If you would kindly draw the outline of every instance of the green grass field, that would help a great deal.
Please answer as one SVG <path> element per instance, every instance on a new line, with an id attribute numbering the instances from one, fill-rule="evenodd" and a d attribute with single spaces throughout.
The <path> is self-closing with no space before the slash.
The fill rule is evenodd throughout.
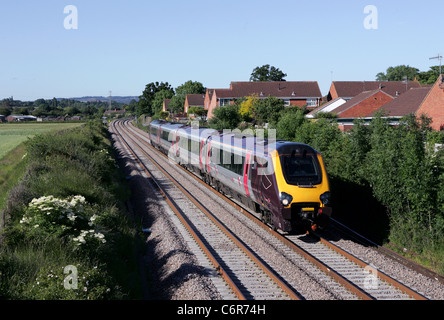
<path id="1" fill-rule="evenodd" d="M 28 139 L 33 137 L 38 134 L 51 131 L 56 131 L 60 130 L 73 128 L 81 125 L 83 123 L 38 123 L 35 122 L 31 123 L 6 123 L 0 124 L 0 160 L 9 152 L 15 148 L 20 144 Z"/>

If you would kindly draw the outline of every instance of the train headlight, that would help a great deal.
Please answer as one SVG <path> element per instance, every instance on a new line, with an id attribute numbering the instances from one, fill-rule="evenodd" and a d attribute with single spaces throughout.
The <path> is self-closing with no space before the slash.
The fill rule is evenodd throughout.
<path id="1" fill-rule="evenodd" d="M 331 200 L 331 194 L 330 192 L 326 192 L 324 193 L 320 196 L 320 198 L 321 202 L 325 205 L 329 205 Z"/>
<path id="2" fill-rule="evenodd" d="M 286 207 L 290 205 L 293 200 L 293 197 L 290 195 L 284 192 L 280 193 L 280 199 L 283 206 Z"/>

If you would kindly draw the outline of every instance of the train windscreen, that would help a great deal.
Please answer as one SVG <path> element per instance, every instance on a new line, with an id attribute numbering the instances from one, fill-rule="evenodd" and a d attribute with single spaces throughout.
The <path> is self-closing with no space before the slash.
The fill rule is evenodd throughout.
<path id="1" fill-rule="evenodd" d="M 309 153 L 305 150 L 300 153 L 296 153 L 294 150 L 291 154 L 284 154 L 280 156 L 281 163 L 283 170 L 284 176 L 288 184 L 308 187 L 322 183 L 322 175 L 319 164 L 318 160 L 315 154 Z"/>

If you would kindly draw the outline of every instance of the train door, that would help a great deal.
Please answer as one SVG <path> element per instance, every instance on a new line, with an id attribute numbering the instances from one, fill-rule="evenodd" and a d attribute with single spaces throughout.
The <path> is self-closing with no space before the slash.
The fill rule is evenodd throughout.
<path id="1" fill-rule="evenodd" d="M 267 202 L 269 202 L 269 197 L 267 197 L 267 192 L 272 186 L 272 182 L 268 174 L 268 168 L 269 162 L 265 159 L 260 157 L 254 156 L 250 166 L 250 170 L 251 190 L 257 202 L 263 204 L 261 205 L 266 205 Z"/>

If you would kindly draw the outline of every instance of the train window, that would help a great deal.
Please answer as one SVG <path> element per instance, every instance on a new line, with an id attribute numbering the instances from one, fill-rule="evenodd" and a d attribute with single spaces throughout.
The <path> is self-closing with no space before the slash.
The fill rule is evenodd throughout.
<path id="1" fill-rule="evenodd" d="M 189 150 L 196 155 L 199 155 L 200 153 L 200 145 L 199 141 L 197 141 L 190 139 L 189 142 Z"/>
<path id="2" fill-rule="evenodd" d="M 165 130 L 161 132 L 161 138 L 164 140 L 169 141 L 169 134 L 170 132 L 166 130 Z"/>
<path id="3" fill-rule="evenodd" d="M 157 133 L 158 131 L 156 127 L 151 126 L 151 134 L 155 136 L 157 136 Z"/>
<path id="4" fill-rule="evenodd" d="M 220 158 L 220 154 L 221 154 L 219 149 L 217 148 L 211 148 L 210 154 L 211 160 L 211 162 L 215 164 L 219 164 L 221 163 Z"/>
<path id="5" fill-rule="evenodd" d="M 281 155 L 281 162 L 283 169 L 284 176 L 287 182 L 288 183 L 294 185 L 311 185 L 320 184 L 322 180 L 322 177 L 320 169 L 319 164 L 314 154 L 307 154 L 305 151 L 301 154 L 297 154 L 294 152 L 290 155 Z"/>
<path id="6" fill-rule="evenodd" d="M 243 175 L 243 170 L 245 162 L 245 156 L 240 155 L 225 151 L 221 150 L 220 151 L 220 158 L 221 166 L 239 175 Z"/>

